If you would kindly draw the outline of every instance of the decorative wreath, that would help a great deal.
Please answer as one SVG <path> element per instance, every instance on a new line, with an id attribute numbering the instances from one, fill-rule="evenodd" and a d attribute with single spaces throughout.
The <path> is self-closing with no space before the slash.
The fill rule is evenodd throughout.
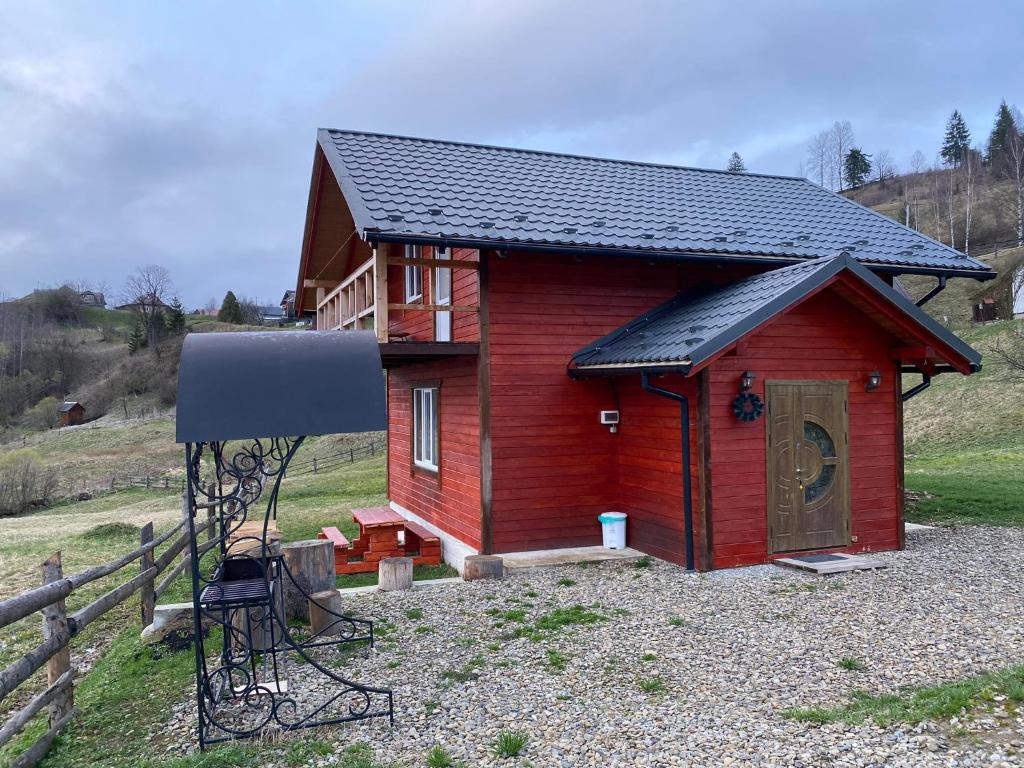
<path id="1" fill-rule="evenodd" d="M 751 422 L 757 420 L 763 414 L 764 408 L 763 402 L 759 396 L 755 394 L 747 392 L 742 392 L 732 401 L 732 410 L 737 419 L 746 422 Z"/>

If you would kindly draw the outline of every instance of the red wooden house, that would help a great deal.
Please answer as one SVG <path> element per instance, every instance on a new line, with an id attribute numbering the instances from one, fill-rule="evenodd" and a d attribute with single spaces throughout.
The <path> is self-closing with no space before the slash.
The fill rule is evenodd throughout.
<path id="1" fill-rule="evenodd" d="M 628 545 L 662 558 L 704 569 L 759 563 L 793 552 L 885 550 L 902 547 L 903 498 L 902 402 L 942 372 L 968 374 L 980 368 L 980 356 L 891 287 L 898 274 L 935 275 L 938 291 L 951 278 L 989 279 L 989 267 L 801 178 L 719 172 L 323 129 L 318 136 L 295 301 L 298 314 L 315 312 L 318 329 L 376 328 L 388 377 L 388 494 L 392 508 L 441 536 L 446 559 L 459 565 L 464 555 L 601 544 L 599 513 L 628 512 Z"/>

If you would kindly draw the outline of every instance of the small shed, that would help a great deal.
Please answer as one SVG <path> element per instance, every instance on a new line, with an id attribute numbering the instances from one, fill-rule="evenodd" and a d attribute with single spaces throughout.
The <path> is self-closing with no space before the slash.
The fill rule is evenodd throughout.
<path id="1" fill-rule="evenodd" d="M 80 424 L 85 421 L 85 408 L 79 401 L 65 401 L 58 407 L 59 422 L 61 426 L 70 426 Z"/>

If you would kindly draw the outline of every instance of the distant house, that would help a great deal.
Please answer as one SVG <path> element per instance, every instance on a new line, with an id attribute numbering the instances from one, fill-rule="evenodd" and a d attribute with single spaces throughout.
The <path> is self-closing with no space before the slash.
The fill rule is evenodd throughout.
<path id="1" fill-rule="evenodd" d="M 77 401 L 65 401 L 58 407 L 59 421 L 61 426 L 68 426 L 80 424 L 85 421 L 85 410 L 83 405 Z"/>
<path id="2" fill-rule="evenodd" d="M 295 316 L 295 290 L 287 290 L 282 299 L 280 305 L 283 311 L 285 319 L 293 319 Z"/>
<path id="3" fill-rule="evenodd" d="M 219 313 L 219 309 L 215 307 L 207 307 L 203 308 L 200 308 L 193 310 L 192 314 L 195 315 L 210 317 L 216 317 Z"/>
<path id="4" fill-rule="evenodd" d="M 157 296 L 151 293 L 138 297 L 127 304 L 118 305 L 116 309 L 121 310 L 140 311 L 154 309 L 169 309 L 168 305 Z"/>
<path id="5" fill-rule="evenodd" d="M 78 292 L 83 306 L 91 307 L 106 308 L 106 302 L 104 294 L 101 292 L 87 290 Z"/>
<path id="6" fill-rule="evenodd" d="M 285 310 L 280 306 L 268 306 L 258 306 L 261 319 L 264 323 L 282 323 L 285 319 Z"/>

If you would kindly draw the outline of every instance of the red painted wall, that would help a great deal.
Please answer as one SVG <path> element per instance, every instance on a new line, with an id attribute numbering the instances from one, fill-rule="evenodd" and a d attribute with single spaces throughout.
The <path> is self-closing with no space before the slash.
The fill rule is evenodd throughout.
<path id="1" fill-rule="evenodd" d="M 480 549 L 480 451 L 479 408 L 476 358 L 392 368 L 388 373 L 389 430 L 388 435 L 388 495 L 391 500 L 476 548 Z M 411 457 L 411 388 L 427 381 L 440 381 L 440 466 L 437 474 L 414 468 Z"/>
<path id="2" fill-rule="evenodd" d="M 407 332 L 410 340 L 430 341 L 434 339 L 434 322 L 433 313 L 413 310 L 391 310 L 389 314 L 389 333 Z M 478 304 L 479 288 L 479 275 L 475 269 L 452 269 L 452 305 L 473 306 Z M 455 312 L 453 316 L 453 342 L 479 342 L 479 325 L 477 313 Z M 405 271 L 403 266 L 389 266 L 388 271 L 388 283 L 389 303 L 405 303 Z M 433 268 L 422 268 L 423 303 L 430 303 Z M 478 251 L 458 248 L 451 251 L 454 260 L 478 261 Z M 434 258 L 435 250 L 425 246 L 422 250 L 422 258 Z M 399 255 L 404 253 L 402 246 L 392 245 L 392 254 Z"/>
<path id="3" fill-rule="evenodd" d="M 829 289 L 775 320 L 742 343 L 741 354 L 724 356 L 710 366 L 710 399 L 714 567 L 721 568 L 769 561 L 767 534 L 766 419 L 743 424 L 731 413 L 731 402 L 738 391 L 740 373 L 749 369 L 757 375 L 753 391 L 764 398 L 766 380 L 845 380 L 849 382 L 848 417 L 852 535 L 859 540 L 849 548 L 853 551 L 892 549 L 898 547 L 898 470 L 897 409 L 895 368 L 887 353 L 892 341 L 887 334 Z M 864 387 L 869 371 L 883 372 L 882 386 L 874 392 L 866 392 Z"/>
<path id="4" fill-rule="evenodd" d="M 495 552 L 600 544 L 599 513 L 620 508 L 619 480 L 624 467 L 617 452 L 620 439 L 599 423 L 599 411 L 616 408 L 614 394 L 608 380 L 571 381 L 565 372 L 570 356 L 580 347 L 613 330 L 678 292 L 681 267 L 637 260 L 588 258 L 578 262 L 568 257 L 514 253 L 504 260 L 491 256 L 489 290 L 492 458 L 493 462 L 493 540 Z M 645 492 L 628 508 L 638 513 L 644 508 L 654 525 L 657 490 Z M 649 411 L 635 417 L 650 420 L 646 428 L 671 430 L 660 418 L 658 408 L 669 410 L 650 396 Z M 638 447 L 636 456 L 626 461 L 625 471 L 658 471 L 644 462 L 659 460 Z M 665 450 L 679 452 L 678 427 Z M 677 511 L 679 490 L 671 491 L 671 481 L 662 476 L 667 493 L 674 493 Z M 627 440 L 639 439 L 635 421 Z M 662 471 L 668 471 L 672 458 L 664 457 Z M 626 386 L 622 396 L 633 398 L 633 392 Z M 654 540 L 653 527 L 646 540 Z"/>

